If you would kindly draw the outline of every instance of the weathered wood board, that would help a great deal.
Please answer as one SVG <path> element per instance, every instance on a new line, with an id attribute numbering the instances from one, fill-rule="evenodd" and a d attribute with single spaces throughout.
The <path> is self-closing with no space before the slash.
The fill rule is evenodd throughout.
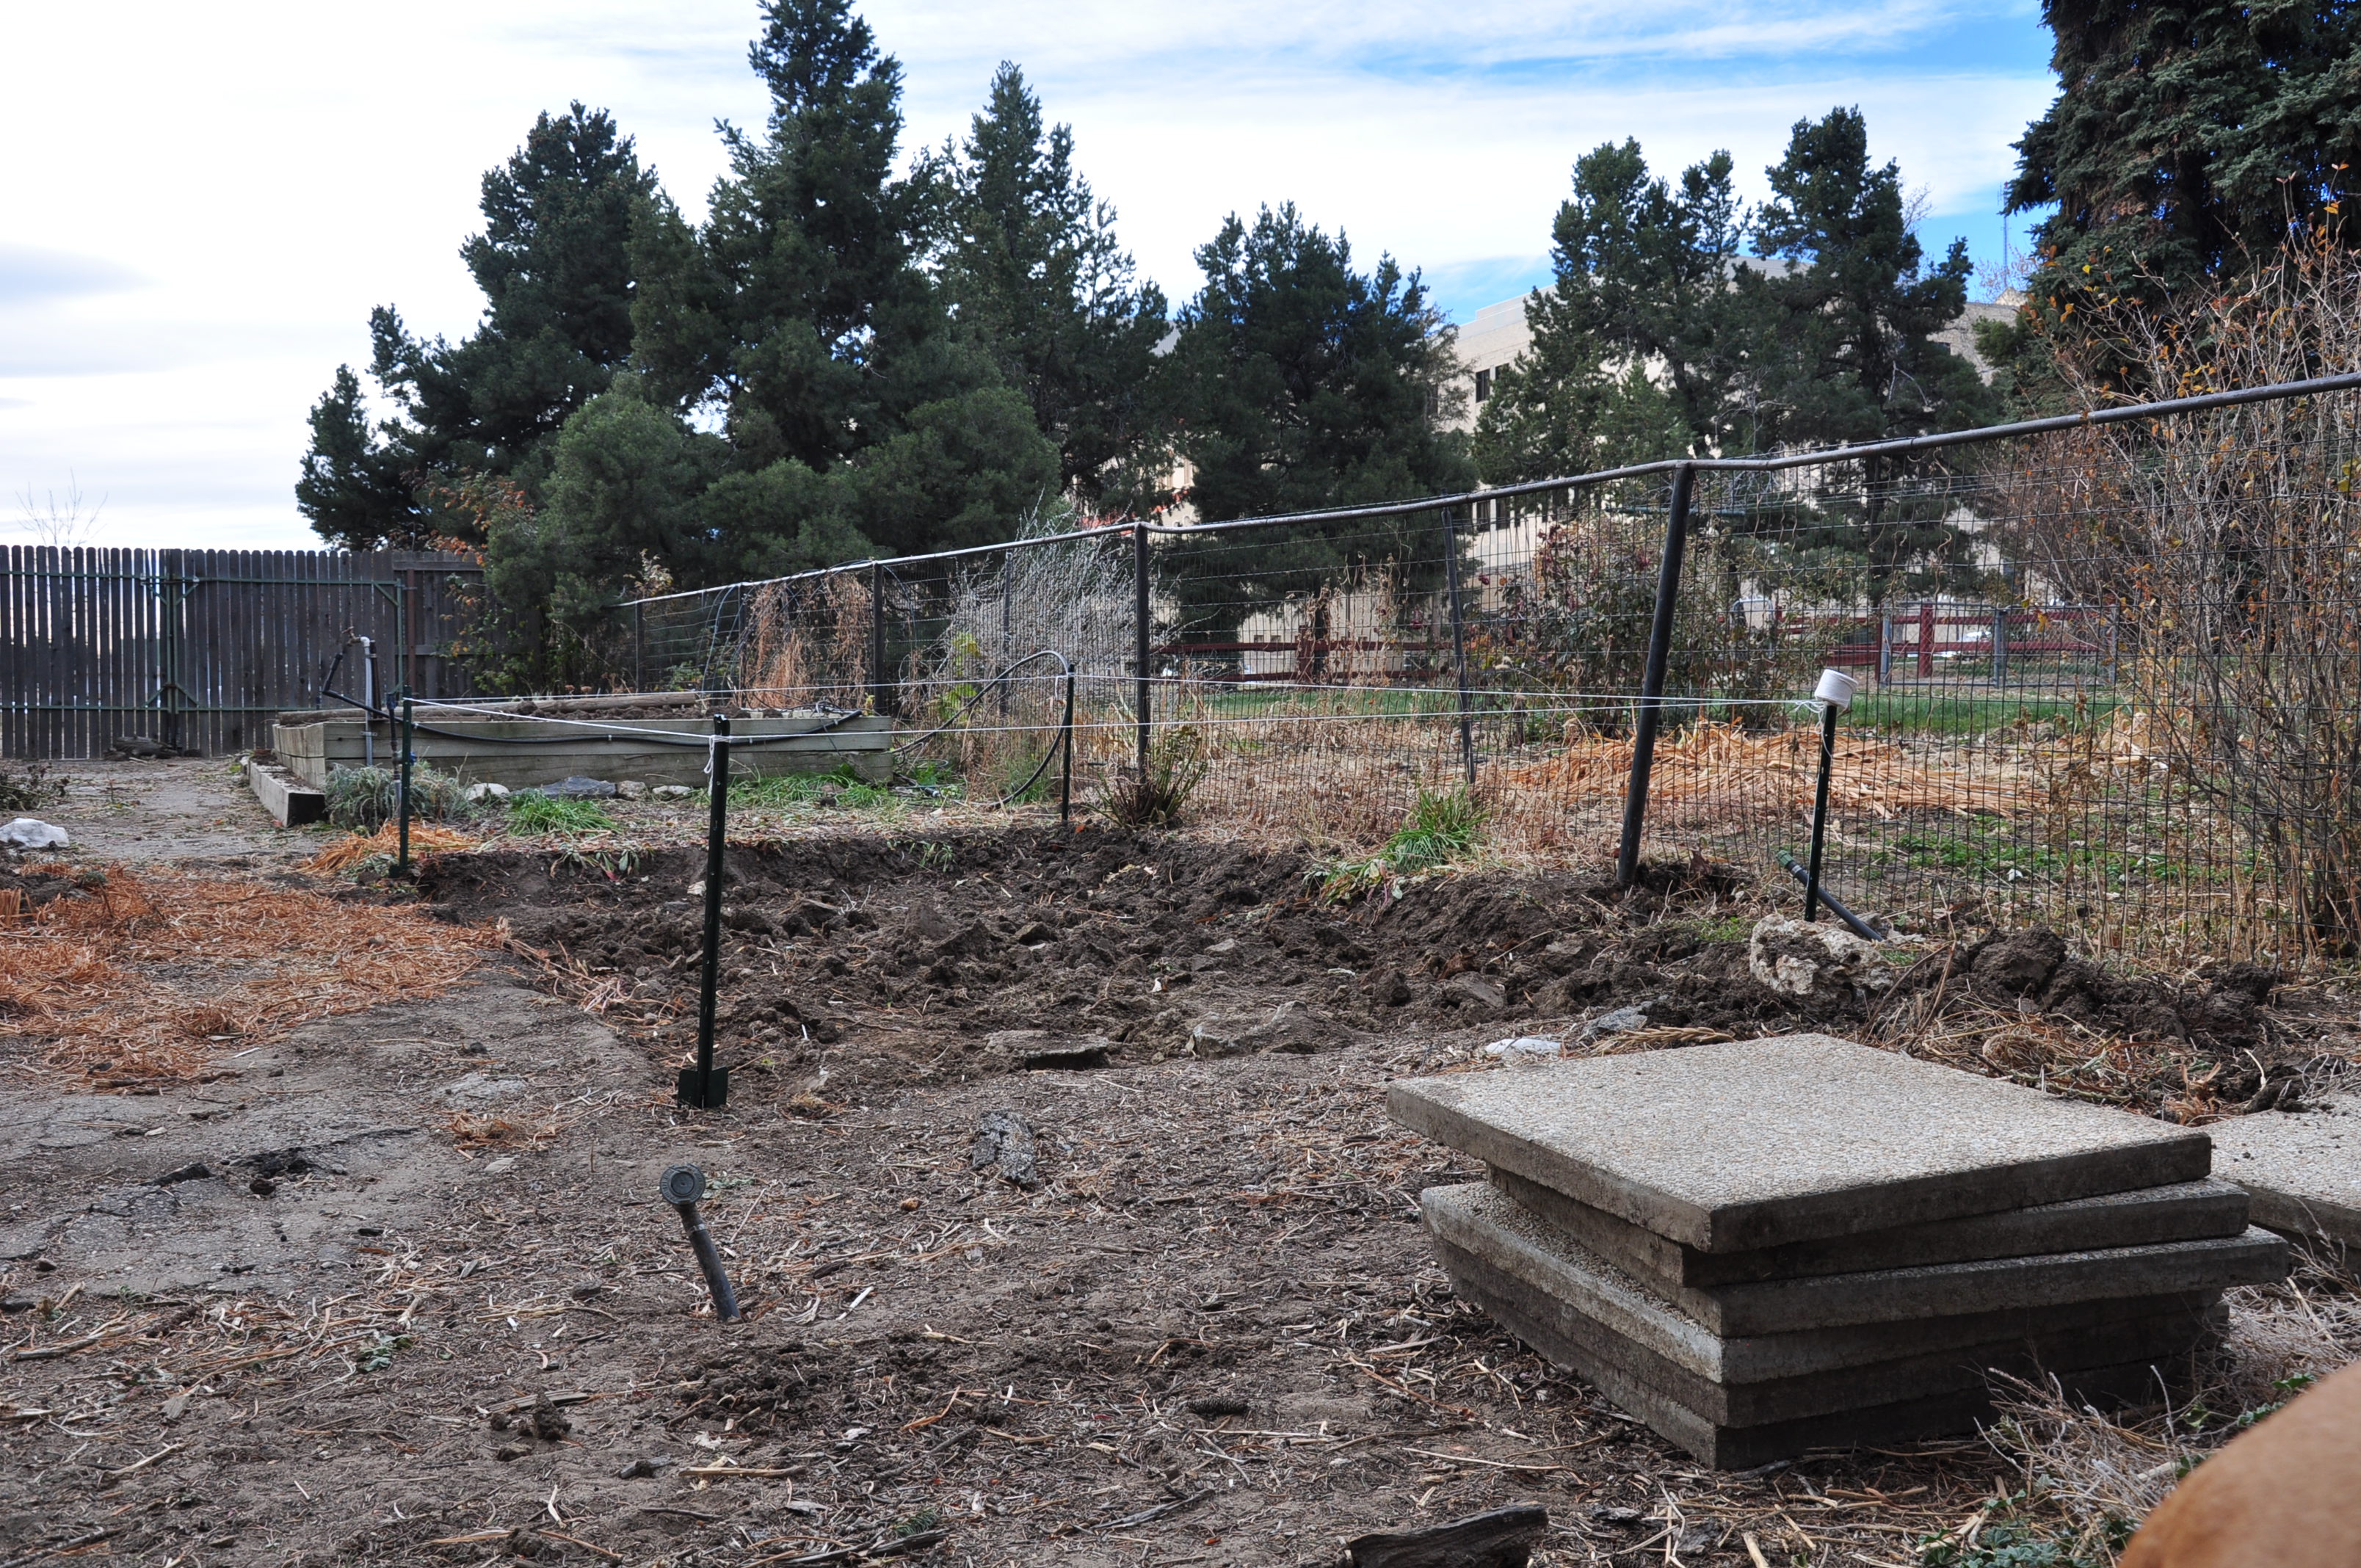
<path id="1" fill-rule="evenodd" d="M 618 719 L 613 725 L 558 723 L 536 718 L 500 718 L 434 714 L 419 717 L 414 751 L 419 761 L 469 783 L 489 782 L 514 788 L 550 784 L 572 776 L 696 785 L 704 782 L 710 722 L 701 718 Z M 774 717 L 734 719 L 730 770 L 734 777 L 824 772 L 849 765 L 863 778 L 881 783 L 891 774 L 892 720 L 879 716 L 792 712 Z M 382 719 L 320 718 L 289 724 L 287 715 L 273 729 L 272 749 L 301 782 L 322 788 L 333 768 L 363 766 L 372 756 L 379 765 L 391 765 L 399 752 L 391 726 Z M 678 742 L 653 739 L 646 730 L 681 737 Z"/>

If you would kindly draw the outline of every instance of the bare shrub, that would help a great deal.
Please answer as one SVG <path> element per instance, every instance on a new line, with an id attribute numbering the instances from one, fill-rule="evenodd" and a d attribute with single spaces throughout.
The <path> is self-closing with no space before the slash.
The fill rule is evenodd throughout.
<path id="1" fill-rule="evenodd" d="M 2345 956 L 2361 948 L 2361 617 L 2355 574 L 2361 566 L 2361 510 L 2353 493 L 2361 466 L 2361 400 L 2345 394 L 2260 403 L 2068 433 L 2049 439 L 2015 509 L 2028 564 L 2071 599 L 2118 606 L 2133 653 L 2125 676 L 2149 723 L 2150 748 L 2179 787 L 2245 834 L 2252 849 L 2226 874 L 2269 873 L 2262 895 L 2301 946 Z M 2183 394 L 2291 380 L 2361 367 L 2361 260 L 2324 246 L 2290 251 L 2279 263 L 2159 320 L 2127 312 L 2106 325 L 2138 364 L 2127 378 Z M 2106 389 L 2088 382 L 2080 389 L 2097 402 Z"/>

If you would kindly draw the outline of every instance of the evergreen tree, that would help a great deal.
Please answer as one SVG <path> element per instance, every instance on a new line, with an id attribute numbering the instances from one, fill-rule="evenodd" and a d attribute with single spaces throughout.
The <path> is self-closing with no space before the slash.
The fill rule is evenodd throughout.
<path id="1" fill-rule="evenodd" d="M 549 445 L 571 414 L 605 389 L 630 354 L 631 276 L 628 249 L 634 216 L 654 195 L 654 179 L 608 115 L 576 103 L 566 116 L 540 115 L 519 152 L 483 177 L 480 203 L 487 228 L 462 246 L 461 255 L 487 302 L 482 323 L 457 345 L 413 337 L 390 305 L 371 314 L 374 378 L 401 413 L 373 432 L 341 410 L 357 409 L 357 391 L 345 395 L 346 371 L 313 412 L 313 444 L 297 503 L 317 531 L 338 543 L 417 539 L 436 532 L 468 537 L 466 514 L 441 515 L 425 492 L 430 480 L 481 472 L 514 475 L 535 486 L 549 469 Z"/>
<path id="2" fill-rule="evenodd" d="M 2055 206 L 2032 236 L 2038 264 L 2028 284 L 2026 310 L 2016 327 L 1985 332 L 1982 345 L 2017 372 L 2019 396 L 2039 404 L 2064 394 L 2042 368 L 2053 344 L 2077 353 L 2087 369 L 2123 373 L 2084 329 L 2095 307 L 2126 297 L 2158 309 L 2175 290 L 2268 262 L 2295 226 L 2335 216 L 2345 168 L 2361 157 L 2361 9 L 2341 3 L 2250 5 L 2115 0 L 2044 0 L 2060 91 L 2044 116 L 2028 126 L 2003 210 L 2015 214 Z"/>
<path id="3" fill-rule="evenodd" d="M 1797 121 L 1783 160 L 1766 171 L 1773 195 L 1752 216 L 1755 255 L 1787 264 L 1784 269 L 1743 268 L 1732 291 L 1745 344 L 1747 411 L 1728 418 L 1733 432 L 1751 424 L 1754 447 L 1858 443 L 1973 425 L 1992 416 L 1995 403 L 1971 366 L 1932 336 L 1963 314 L 1971 265 L 1964 239 L 1954 240 L 1941 262 L 1929 269 L 1906 215 L 1898 164 L 1872 167 L 1864 118 L 1857 109 L 1838 108 L 1819 122 Z"/>
<path id="4" fill-rule="evenodd" d="M 338 367 L 332 389 L 313 407 L 309 418 L 313 439 L 295 488 L 297 506 L 321 537 L 339 549 L 424 548 L 434 530 L 415 504 L 391 426 L 370 427 L 358 378 L 348 365 Z"/>
<path id="5" fill-rule="evenodd" d="M 1558 211 L 1553 235 L 1554 285 L 1526 302 L 1532 348 L 1499 373 L 1478 420 L 1475 451 L 1488 480 L 1502 484 L 1725 447 L 1736 416 L 1730 276 L 1744 228 L 1729 153 L 1719 152 L 1684 171 L 1678 186 L 1649 173 L 1637 141 L 1603 145 L 1575 164 L 1573 196 Z"/>
<path id="6" fill-rule="evenodd" d="M 1385 256 L 1371 274 L 1355 271 L 1345 236 L 1329 238 L 1289 206 L 1262 209 L 1250 227 L 1234 214 L 1196 255 L 1205 283 L 1180 313 L 1179 336 L 1166 364 L 1181 452 L 1195 470 L 1191 498 L 1200 517 L 1209 521 L 1465 490 L 1475 479 L 1464 436 L 1441 429 L 1444 381 L 1455 367 L 1450 334 L 1419 280 Z M 1241 604 L 1311 591 L 1346 565 L 1392 564 L 1405 574 L 1432 568 L 1439 554 L 1433 518 L 1305 525 L 1235 536 L 1219 574 L 1181 587 L 1182 598 L 1208 609 L 1210 627 Z"/>
<path id="7" fill-rule="evenodd" d="M 1115 214 L 1073 169 L 1071 126 L 1044 127 L 1041 106 L 1016 65 L 1003 62 L 963 147 L 947 147 L 932 170 L 943 184 L 940 247 L 942 281 L 964 330 L 991 352 L 1005 382 L 1023 395 L 1037 427 L 1059 445 L 1061 486 L 1093 500 L 1107 488 L 1110 471 L 1140 453 L 1153 431 L 1148 398 L 1157 345 L 1166 331 L 1167 301 L 1153 282 L 1142 282 L 1114 235 Z"/>

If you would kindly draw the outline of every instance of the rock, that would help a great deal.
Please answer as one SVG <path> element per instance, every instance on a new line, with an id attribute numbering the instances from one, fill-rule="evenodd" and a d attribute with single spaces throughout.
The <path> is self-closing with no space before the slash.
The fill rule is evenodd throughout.
<path id="1" fill-rule="evenodd" d="M 1891 983 L 1892 976 L 1883 962 L 1877 946 L 1833 925 L 1772 916 L 1758 923 L 1749 939 L 1749 968 L 1756 979 L 1774 992 L 1797 997 L 1858 990 L 1882 990 Z"/>
<path id="2" fill-rule="evenodd" d="M 1400 1006 L 1411 1001 L 1412 994 L 1411 988 L 1399 970 L 1389 965 L 1381 965 L 1360 976 L 1358 984 L 1373 1003 L 1385 1006 Z"/>
<path id="3" fill-rule="evenodd" d="M 1534 1036 L 1518 1036 L 1490 1043 L 1483 1048 L 1487 1056 L 1511 1060 L 1554 1058 L 1563 1054 L 1564 1045 L 1556 1039 Z"/>
<path id="4" fill-rule="evenodd" d="M 648 793 L 649 798 L 661 801 L 679 801 L 688 799 L 697 793 L 692 787 L 679 784 L 664 784 L 652 787 Z"/>
<path id="5" fill-rule="evenodd" d="M 0 828 L 0 843 L 20 850 L 62 849 L 71 847 L 71 839 L 65 829 L 31 817 L 16 817 Z"/>
<path id="6" fill-rule="evenodd" d="M 616 795 L 620 799 L 636 800 L 645 798 L 649 793 L 649 787 L 643 781 L 625 780 L 617 782 L 615 785 Z"/>
<path id="7" fill-rule="evenodd" d="M 1343 1045 L 1345 1036 L 1338 1026 L 1291 1000 L 1279 1004 L 1264 1023 L 1246 1031 L 1235 1040 L 1235 1048 L 1250 1051 L 1274 1051 L 1295 1054 L 1313 1054 Z"/>
<path id="8" fill-rule="evenodd" d="M 1633 1032 L 1649 1026 L 1646 1007 L 1652 1003 L 1643 1003 L 1617 1009 L 1602 1014 L 1587 1023 L 1577 1037 L 1577 1044 L 1584 1044 L 1622 1034 Z"/>
<path id="9" fill-rule="evenodd" d="M 971 1168 L 976 1170 L 994 1172 L 1023 1190 L 1035 1191 L 1046 1185 L 1037 1165 L 1037 1140 L 1034 1127 L 1010 1111 L 986 1112 L 978 1121 L 975 1139 L 971 1151 Z"/>
<path id="10" fill-rule="evenodd" d="M 642 1456 L 631 1462 L 619 1472 L 620 1478 L 628 1479 L 653 1477 L 671 1464 L 670 1458 L 659 1456 Z"/>
<path id="11" fill-rule="evenodd" d="M 1056 933 L 1051 927 L 1038 920 L 1027 923 L 1016 933 L 1012 940 L 1018 945 L 1029 948 L 1043 945 L 1055 939 Z"/>
<path id="12" fill-rule="evenodd" d="M 109 749 L 123 757 L 148 760 L 176 757 L 186 754 L 181 749 L 144 736 L 118 736 Z"/>
<path id="13" fill-rule="evenodd" d="M 185 1165 L 151 1179 L 148 1184 L 158 1186 L 170 1186 L 185 1181 L 208 1179 L 214 1174 L 201 1161 Z"/>
<path id="14" fill-rule="evenodd" d="M 1466 970 L 1452 977 L 1440 988 L 1445 997 L 1491 1012 L 1504 1011 L 1508 1004 L 1507 992 L 1498 982 L 1474 970 Z"/>
<path id="15" fill-rule="evenodd" d="M 480 804 L 489 801 L 506 800 L 511 793 L 508 786 L 495 783 L 480 782 L 467 786 L 463 794 L 466 800 L 473 804 Z"/>
<path id="16" fill-rule="evenodd" d="M 613 783 L 580 775 L 574 775 L 543 787 L 543 793 L 555 798 L 578 799 L 604 799 L 617 797 L 618 788 Z"/>
<path id="17" fill-rule="evenodd" d="M 545 1442 L 554 1442 L 566 1435 L 572 1429 L 571 1421 L 560 1412 L 544 1389 L 537 1395 L 530 1417 L 532 1431 L 536 1438 Z"/>
<path id="18" fill-rule="evenodd" d="M 1346 1542 L 1346 1557 L 1353 1568 L 1526 1568 L 1532 1550 L 1548 1530 L 1548 1515 L 1542 1506 L 1528 1504 L 1494 1509 L 1427 1529 L 1363 1535 Z"/>

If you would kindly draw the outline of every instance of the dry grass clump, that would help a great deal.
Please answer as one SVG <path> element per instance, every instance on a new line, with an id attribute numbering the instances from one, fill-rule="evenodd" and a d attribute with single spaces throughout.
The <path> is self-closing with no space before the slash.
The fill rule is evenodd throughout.
<path id="1" fill-rule="evenodd" d="M 1786 820 L 1813 804 L 1818 764 L 1818 734 L 1806 728 L 1763 733 L 1706 720 L 1658 740 L 1649 790 L 1651 819 L 1663 823 L 1756 817 Z M 1934 760 L 1872 735 L 1839 733 L 1831 772 L 1831 806 L 1890 820 L 1910 810 L 1979 811 L 2011 817 L 2038 806 L 2047 797 L 2034 778 L 2007 769 L 1970 770 Z M 1569 723 L 1563 752 L 1545 761 L 1508 771 L 1520 787 L 1551 791 L 1565 800 L 1621 803 L 1629 782 L 1633 751 L 1631 739 L 1594 734 L 1578 718 Z"/>
<path id="2" fill-rule="evenodd" d="M 0 1038 L 32 1041 L 48 1066 L 87 1074 L 105 1088 L 196 1077 L 227 1040 L 246 1046 L 277 1037 L 309 1021 L 438 993 L 468 974 L 484 958 L 480 938 L 413 911 L 345 903 L 304 891 L 110 866 L 103 883 L 14 920 L 0 950 Z"/>
<path id="3" fill-rule="evenodd" d="M 555 1140 L 562 1126 L 554 1119 L 531 1123 L 459 1111 L 447 1119 L 446 1125 L 458 1147 L 533 1148 L 544 1146 Z"/>
<path id="4" fill-rule="evenodd" d="M 373 857 L 393 858 L 400 852 L 399 823 L 388 822 L 368 834 L 353 833 L 336 840 L 299 866 L 300 870 L 322 875 L 342 875 Z M 423 854 L 478 849 L 480 841 L 456 830 L 415 821 L 411 825 L 411 849 L 413 859 Z"/>
<path id="5" fill-rule="evenodd" d="M 2026 1512 L 2057 1518 L 2077 1555 L 2109 1563 L 2129 1532 L 2197 1463 L 2314 1380 L 2361 1356 L 2361 1302 L 2345 1265 L 2312 1258 L 2284 1284 L 2230 1291 L 2230 1323 L 2220 1348 L 2200 1359 L 2194 1387 L 2183 1398 L 2108 1414 L 2061 1398 L 2055 1385 L 2013 1383 L 1986 1440 L 2018 1471 Z"/>

